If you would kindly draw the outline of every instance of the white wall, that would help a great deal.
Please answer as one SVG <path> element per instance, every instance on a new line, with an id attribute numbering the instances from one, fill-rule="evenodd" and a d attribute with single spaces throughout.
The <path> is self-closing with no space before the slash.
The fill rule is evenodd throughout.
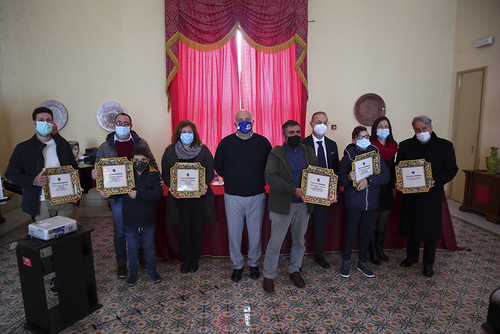
<path id="1" fill-rule="evenodd" d="M 414 116 L 425 114 L 432 118 L 435 131 L 439 136 L 449 138 L 450 133 L 448 128 L 452 74 L 454 34 L 457 3 L 453 0 L 407 0 L 403 1 L 381 0 L 332 1 L 328 0 L 310 0 L 309 7 L 309 27 L 308 48 L 309 90 L 308 115 L 320 109 L 328 113 L 330 123 L 338 125 L 338 131 L 329 130 L 326 135 L 337 141 L 341 150 L 349 143 L 353 128 L 359 124 L 354 115 L 354 106 L 358 98 L 365 93 L 376 93 L 384 99 L 387 107 L 386 116 L 391 120 L 396 141 L 401 141 L 412 136 L 411 120 Z"/>
<path id="2" fill-rule="evenodd" d="M 452 125 L 455 100 L 456 73 L 462 71 L 483 67 L 486 67 L 486 71 L 483 98 L 483 117 L 481 127 L 479 159 L 479 169 L 486 169 L 485 157 L 491 154 L 490 146 L 500 147 L 500 27 L 500 1 L 479 0 L 458 0 L 458 7 L 455 46 L 455 54 L 453 70 L 452 99 L 450 113 L 450 126 Z M 480 48 L 474 48 L 474 40 L 493 35 L 494 41 L 493 45 Z"/>
<path id="3" fill-rule="evenodd" d="M 0 130 L 2 137 L 0 144 L 0 169 L 4 172 L 9 158 L 15 145 L 35 134 L 31 120 L 31 112 L 44 100 L 59 100 L 68 110 L 68 123 L 60 132 L 66 139 L 79 141 L 81 149 L 100 145 L 108 133 L 97 124 L 96 113 L 99 106 L 108 99 L 122 103 L 133 119 L 133 128 L 148 141 L 156 157 L 160 159 L 170 137 L 170 116 L 167 112 L 165 61 L 164 4 L 161 0 L 138 1 L 132 0 L 48 0 L 44 1 L 34 0 L 21 1 L 15 0 L 2 0 L 0 4 Z"/>

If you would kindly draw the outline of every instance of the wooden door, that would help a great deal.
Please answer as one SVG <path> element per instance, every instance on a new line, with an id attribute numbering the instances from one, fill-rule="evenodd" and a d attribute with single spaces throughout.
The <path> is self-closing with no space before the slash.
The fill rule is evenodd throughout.
<path id="1" fill-rule="evenodd" d="M 451 184 L 451 199 L 455 200 L 463 203 L 465 183 L 465 174 L 462 170 L 472 170 L 477 169 L 478 163 L 478 156 L 479 142 L 481 127 L 483 87 L 484 81 L 485 68 L 462 72 L 458 72 L 455 107 L 453 131 L 453 142 L 459 171 Z"/>

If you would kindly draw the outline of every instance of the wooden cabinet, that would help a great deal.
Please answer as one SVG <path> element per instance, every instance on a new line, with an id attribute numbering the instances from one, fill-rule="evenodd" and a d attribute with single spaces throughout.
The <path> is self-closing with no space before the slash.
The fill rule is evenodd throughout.
<path id="1" fill-rule="evenodd" d="M 498 224 L 500 224 L 500 174 L 488 174 L 483 170 L 464 170 L 466 176 L 466 180 L 463 204 L 461 205 L 459 209 L 465 212 L 474 211 L 486 215 L 486 219 L 491 222 Z"/>

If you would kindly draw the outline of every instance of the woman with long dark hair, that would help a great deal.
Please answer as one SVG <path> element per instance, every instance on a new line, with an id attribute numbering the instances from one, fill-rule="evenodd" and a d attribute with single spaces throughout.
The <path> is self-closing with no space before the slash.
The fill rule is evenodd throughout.
<path id="1" fill-rule="evenodd" d="M 380 265 L 382 260 L 385 262 L 389 260 L 388 256 L 384 253 L 382 248 L 385 237 L 386 226 L 391 212 L 394 206 L 394 201 L 395 191 L 394 187 L 395 177 L 395 156 L 398 150 L 398 143 L 394 140 L 393 136 L 391 123 L 387 117 L 383 116 L 376 119 L 372 125 L 370 141 L 372 145 L 378 148 L 381 156 L 390 172 L 391 176 L 390 181 L 384 185 L 380 187 L 379 204 L 374 218 L 373 231 L 369 249 L 369 256 L 370 262 L 376 265 Z"/>
<path id="2" fill-rule="evenodd" d="M 208 147 L 202 144 L 195 124 L 188 120 L 183 120 L 178 123 L 172 135 L 171 145 L 167 147 L 162 158 L 162 176 L 165 183 L 169 188 L 169 194 L 167 200 L 167 215 L 166 219 L 167 225 L 177 224 L 177 231 L 183 262 L 180 269 L 182 273 L 193 272 L 198 270 L 201 251 L 203 225 L 206 215 L 215 223 L 214 206 L 214 193 L 209 185 L 214 176 L 214 164 L 213 157 Z M 178 192 L 170 187 L 170 168 L 174 166 L 176 162 L 199 162 L 205 169 L 205 185 L 200 198 L 179 198 Z"/>

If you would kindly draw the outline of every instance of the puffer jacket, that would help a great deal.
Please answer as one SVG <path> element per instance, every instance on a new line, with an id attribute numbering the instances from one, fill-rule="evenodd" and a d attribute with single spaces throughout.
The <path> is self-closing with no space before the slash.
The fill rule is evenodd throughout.
<path id="1" fill-rule="evenodd" d="M 344 187 L 345 201 L 345 205 L 347 209 L 351 209 L 364 211 L 377 209 L 379 201 L 379 197 L 380 187 L 388 182 L 390 178 L 390 173 L 386 165 L 381 158 L 380 162 L 381 170 L 380 174 L 371 175 L 367 178 L 368 182 L 368 186 L 364 189 L 359 191 L 353 186 L 353 181 L 348 178 L 349 173 L 352 171 L 352 163 L 357 155 L 358 155 L 374 151 L 379 154 L 378 148 L 370 144 L 367 149 L 363 150 L 359 148 L 354 144 L 348 144 L 344 151 L 344 155 L 340 163 L 339 172 L 339 184 Z"/>

